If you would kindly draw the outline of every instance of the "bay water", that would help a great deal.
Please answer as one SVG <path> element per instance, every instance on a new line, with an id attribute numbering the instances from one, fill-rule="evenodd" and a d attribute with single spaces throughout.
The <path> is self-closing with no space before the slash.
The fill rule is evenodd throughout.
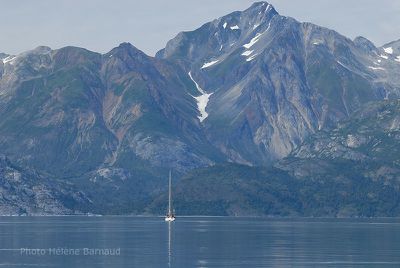
<path id="1" fill-rule="evenodd" d="M 400 219 L 295 219 L 220 217 L 178 217 L 174 223 L 166 223 L 162 217 L 120 217 L 116 216 L 92 217 L 77 216 L 65 217 L 0 217 L 0 267 L 105 267 L 109 268 L 130 267 L 310 267 L 400 267 Z"/>

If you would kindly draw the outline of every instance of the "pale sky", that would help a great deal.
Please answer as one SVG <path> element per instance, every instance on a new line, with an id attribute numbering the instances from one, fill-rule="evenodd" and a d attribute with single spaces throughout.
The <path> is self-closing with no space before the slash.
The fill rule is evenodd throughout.
<path id="1" fill-rule="evenodd" d="M 244 0 L 149 0 L 145 1 L 139 0 L 0 0 L 1 15 L 0 32 L 0 52 L 15 54 L 43 45 L 49 46 L 54 49 L 69 45 L 82 47 L 95 51 L 105 53 L 122 42 L 129 42 L 150 55 L 154 55 L 156 51 L 164 47 L 167 41 L 172 38 L 180 31 L 194 30 L 207 22 L 236 10 L 244 10 L 256 1 Z M 307 21 L 333 29 L 351 38 L 361 35 L 369 39 L 379 46 L 391 41 L 400 39 L 400 0 L 302 0 L 298 1 L 290 0 L 269 0 L 281 15 L 293 17 L 300 21 Z"/>

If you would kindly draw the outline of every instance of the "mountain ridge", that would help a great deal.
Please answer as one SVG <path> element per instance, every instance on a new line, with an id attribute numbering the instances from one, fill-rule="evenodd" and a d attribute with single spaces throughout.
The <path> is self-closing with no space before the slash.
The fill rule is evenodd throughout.
<path id="1" fill-rule="evenodd" d="M 378 100 L 388 97 L 396 98 L 399 93 L 397 80 L 391 78 L 393 74 L 381 76 L 380 72 L 386 69 L 382 66 L 387 59 L 392 60 L 387 53 L 376 48 L 372 43 L 360 50 L 349 38 L 339 34 L 335 31 L 309 23 L 301 23 L 289 17 L 280 16 L 270 4 L 261 2 L 240 13 L 235 12 L 208 23 L 191 32 L 182 32 L 175 38 L 168 42 L 165 49 L 155 55 L 179 64 L 192 75 L 204 90 L 213 94 L 210 98 L 208 107 L 209 115 L 204 125 L 209 129 L 210 140 L 233 161 L 259 164 L 278 159 L 285 156 L 308 136 L 319 129 L 333 127 L 337 121 L 346 118 L 353 111 L 367 101 Z M 238 135 L 234 135 L 227 141 L 219 139 L 226 137 L 226 133 L 219 131 L 232 128 L 231 132 L 246 132 Z M 325 81 L 320 79 L 324 77 L 336 81 L 330 85 Z M 395 67 L 397 78 L 399 68 L 393 60 L 390 67 Z M 246 116 L 243 115 L 243 106 L 250 106 Z M 265 135 L 272 136 L 272 140 L 262 139 Z M 222 122 L 226 126 L 212 129 Z M 270 101 L 263 103 L 256 99 L 266 100 Z M 242 144 L 237 144 L 238 140 L 242 140 Z M 323 68 L 317 68 L 318 63 Z M 265 90 L 269 91 L 265 97 Z M 251 148 L 247 152 L 244 148 Z"/>
<path id="2" fill-rule="evenodd" d="M 102 214 L 135 214 L 158 211 L 160 204 L 154 201 L 160 198 L 165 187 L 165 174 L 172 168 L 179 183 L 182 178 L 192 178 L 198 173 L 210 178 L 216 174 L 226 173 L 225 164 L 253 166 L 263 180 L 257 182 L 261 188 L 268 178 L 274 177 L 273 189 L 262 188 L 266 191 L 282 189 L 285 180 L 293 186 L 291 193 L 300 198 L 298 187 L 308 190 L 326 190 L 317 174 L 304 185 L 298 183 L 299 177 L 292 170 L 297 166 L 309 172 L 311 159 L 292 154 L 305 147 L 311 138 L 320 144 L 331 138 L 321 138 L 322 133 L 331 133 L 361 110 L 378 103 L 398 99 L 400 92 L 400 64 L 397 60 L 397 42 L 392 42 L 379 48 L 365 38 L 359 37 L 352 40 L 332 30 L 310 23 L 301 23 L 292 18 L 282 16 L 267 2 L 258 2 L 242 12 L 237 11 L 207 23 L 195 30 L 180 33 L 152 58 L 129 43 L 123 43 L 104 54 L 70 46 L 55 50 L 42 46 L 15 56 L 3 55 L 0 64 L 0 152 L 6 155 L 15 165 L 38 171 L 44 177 L 60 182 L 60 192 L 64 187 L 61 182 L 73 184 L 92 202 L 83 202 L 78 206 L 80 211 Z M 332 172 L 331 177 L 350 176 L 356 188 L 360 178 L 351 173 L 340 174 L 338 166 L 348 167 L 359 158 L 346 159 L 341 157 L 318 162 Z M 306 210 L 297 210 L 280 198 L 274 199 L 294 215 L 300 215 Z M 359 157 L 358 152 L 346 150 L 347 155 Z M 227 214 L 243 213 L 231 207 Z M 363 166 L 356 166 L 360 170 L 376 171 Z M 313 179 L 322 183 L 317 187 L 312 185 Z M 386 166 L 384 162 L 367 162 L 372 164 Z M 237 183 L 254 187 L 240 179 Z M 328 215 L 343 215 L 336 208 L 334 213 Z M 311 210 L 308 215 L 323 215 Z M 247 207 L 256 214 L 261 210 Z M 362 123 L 373 126 L 370 119 Z M 391 176 L 392 172 L 381 172 L 385 176 Z M 381 185 L 368 182 L 368 187 Z M 392 195 L 397 189 L 388 187 Z M 182 190 L 188 181 L 182 180 Z M 343 189 L 343 184 L 331 185 Z M 237 202 L 226 195 L 238 207 Z"/>

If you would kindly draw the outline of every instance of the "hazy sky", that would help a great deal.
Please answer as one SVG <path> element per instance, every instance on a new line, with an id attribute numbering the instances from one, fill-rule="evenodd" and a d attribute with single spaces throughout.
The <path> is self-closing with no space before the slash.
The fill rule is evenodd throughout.
<path id="1" fill-rule="evenodd" d="M 0 34 L 0 52 L 15 54 L 42 45 L 58 48 L 68 45 L 80 46 L 99 52 L 107 52 L 122 42 L 129 42 L 151 55 L 163 47 L 167 41 L 183 30 L 192 30 L 211 20 L 222 16 L 233 11 L 246 9 L 255 1 L 245 0 L 129 0 L 0 0 L 1 13 Z M 298 0 L 269 0 L 280 14 L 293 17 L 301 21 L 308 21 L 334 29 L 347 36 L 353 38 L 359 35 L 366 37 L 379 46 L 391 41 L 400 39 L 400 0 Z"/>

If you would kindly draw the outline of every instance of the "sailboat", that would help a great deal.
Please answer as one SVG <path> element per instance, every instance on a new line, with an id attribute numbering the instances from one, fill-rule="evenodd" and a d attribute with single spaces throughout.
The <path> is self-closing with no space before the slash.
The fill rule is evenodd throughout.
<path id="1" fill-rule="evenodd" d="M 173 212 L 172 205 L 172 195 L 171 184 L 172 186 L 171 179 L 171 170 L 169 173 L 169 188 L 168 205 L 168 209 L 167 214 L 165 218 L 166 223 L 167 222 L 171 222 L 175 220 L 175 216 Z"/>

